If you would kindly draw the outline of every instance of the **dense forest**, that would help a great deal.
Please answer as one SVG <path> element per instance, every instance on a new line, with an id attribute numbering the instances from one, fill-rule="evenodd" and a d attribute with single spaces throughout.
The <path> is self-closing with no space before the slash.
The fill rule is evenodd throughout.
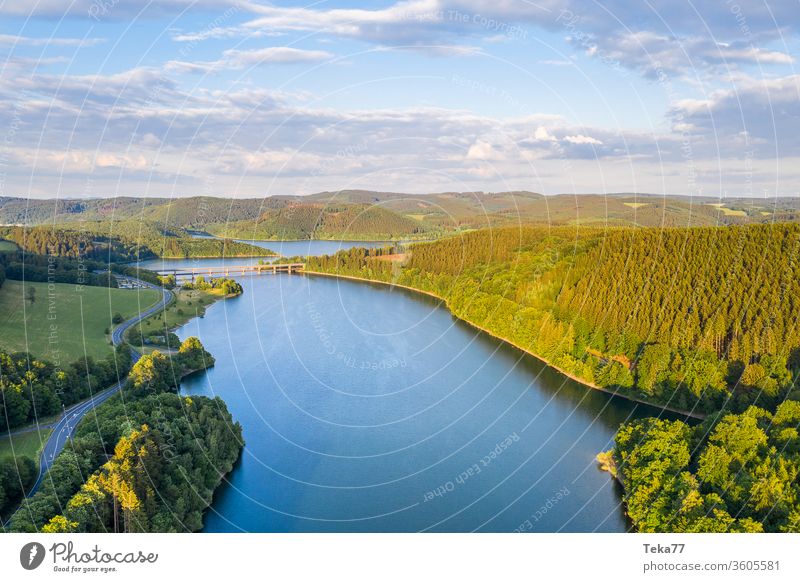
<path id="1" fill-rule="evenodd" d="M 21 251 L 0 253 L 0 271 L 2 279 L 8 279 L 32 282 L 43 282 L 68 283 L 91 286 L 110 287 L 114 288 L 118 287 L 116 279 L 108 275 L 107 270 L 108 266 L 102 262 L 62 257 L 49 257 L 41 255 L 25 253 Z"/>
<path id="2" fill-rule="evenodd" d="M 90 357 L 86 357 L 61 367 L 57 367 L 48 362 L 36 359 L 27 353 L 10 354 L 0 351 L 0 432 L 26 424 L 36 419 L 60 413 L 64 407 L 87 398 L 93 393 L 104 389 L 125 377 L 131 365 L 130 349 L 126 346 L 120 346 L 106 359 L 97 361 Z"/>
<path id="3" fill-rule="evenodd" d="M 97 198 L 81 200 L 57 199 L 46 200 L 26 198 L 0 197 L 0 224 L 28 225 L 115 220 L 136 220 L 153 221 L 172 226 L 193 229 L 200 229 L 209 222 L 255 219 L 267 209 L 284 205 L 290 197 L 278 197 L 250 199 L 196 196 L 182 198 L 130 197 Z"/>
<path id="4" fill-rule="evenodd" d="M 142 220 L 130 220 L 114 221 L 110 220 L 81 223 L 82 230 L 100 237 L 115 237 L 131 247 L 133 255 L 141 259 L 154 257 L 173 258 L 235 257 L 271 256 L 275 253 L 267 249 L 229 239 L 194 238 L 185 229 L 173 227 L 166 228 L 157 222 Z"/>
<path id="5" fill-rule="evenodd" d="M 478 231 L 434 242 L 387 249 L 351 249 L 330 257 L 308 258 L 306 270 L 341 274 L 412 287 L 439 295 L 455 315 L 519 346 L 588 384 L 640 400 L 708 417 L 697 430 L 680 421 L 645 421 L 622 426 L 614 453 L 632 519 L 642 531 L 752 531 L 798 531 L 799 521 L 797 437 L 800 364 L 800 265 L 800 225 L 778 224 L 686 229 L 612 229 L 527 227 Z M 680 523 L 665 521 L 676 511 L 675 498 L 693 506 Z M 662 490 L 666 482 L 659 470 L 674 475 L 679 492 Z M 783 492 L 782 505 L 767 516 L 764 505 Z M 761 431 L 734 431 L 730 426 L 758 422 Z M 750 507 L 745 499 L 763 496 Z M 746 447 L 747 459 L 735 451 Z"/>
<path id="6" fill-rule="evenodd" d="M 797 433 L 800 422 L 800 401 L 786 400 L 772 413 L 754 406 L 738 414 L 716 414 L 693 428 L 683 422 L 649 418 L 624 425 L 617 434 L 611 469 L 624 485 L 628 514 L 640 532 L 800 532 L 800 438 Z"/>
<path id="7" fill-rule="evenodd" d="M 363 204 L 323 204 L 295 203 L 284 207 L 269 210 L 254 220 L 220 223 L 208 225 L 205 230 L 215 235 L 254 240 L 292 240 L 323 239 L 365 240 L 385 240 L 399 238 L 418 238 L 433 231 L 416 220 L 378 206 Z"/>
<path id="8" fill-rule="evenodd" d="M 121 346 L 105 360 L 97 361 L 90 357 L 82 358 L 63 367 L 58 367 L 49 362 L 36 359 L 28 353 L 10 354 L 0 351 L 0 433 L 61 413 L 65 407 L 85 399 L 98 391 L 105 389 L 127 375 L 133 362 L 128 346 Z M 22 495 L 36 480 L 36 466 L 33 460 L 26 457 L 0 458 L 0 516 L 17 503 Z"/>
<path id="9" fill-rule="evenodd" d="M 98 261 L 133 261 L 137 258 L 136 248 L 115 237 L 93 235 L 87 231 L 43 226 L 35 226 L 30 228 L 14 227 L 8 227 L 0 230 L 0 236 L 15 243 L 28 254 L 39 255 L 46 257 L 58 257 L 90 259 Z"/>
<path id="10" fill-rule="evenodd" d="M 196 531 L 202 527 L 202 513 L 210 502 L 214 490 L 233 466 L 243 445 L 240 426 L 232 420 L 223 401 L 204 397 L 182 397 L 174 392 L 181 377 L 186 371 L 213 365 L 213 360 L 196 338 L 189 338 L 181 345 L 179 354 L 169 357 L 157 352 L 142 357 L 131 370 L 128 384 L 122 392 L 97 408 L 91 418 L 79 425 L 71 446 L 61 453 L 48 473 L 40 490 L 15 513 L 9 523 L 10 531 L 70 532 L 75 531 L 112 532 L 149 532 Z"/>
<path id="11" fill-rule="evenodd" d="M 0 231 L 0 236 L 12 241 L 25 251 L 26 256 L 35 255 L 47 258 L 58 257 L 92 260 L 107 264 L 149 259 L 157 257 L 170 258 L 236 257 L 270 256 L 274 254 L 271 250 L 228 239 L 193 238 L 188 231 L 178 228 L 167 229 L 157 223 L 139 220 L 116 221 L 110 220 L 80 223 L 80 230 L 76 230 L 68 223 L 53 227 L 48 226 L 26 227 L 6 227 Z"/>
<path id="12" fill-rule="evenodd" d="M 99 236 L 86 231 L 73 230 L 43 226 L 26 228 L 20 227 L 8 227 L 0 230 L 0 236 L 15 243 L 28 254 L 39 255 L 46 257 L 62 257 L 75 259 L 80 258 L 104 262 L 137 260 L 137 250 L 134 245 L 127 243 L 116 237 L 104 236 Z M 152 254 L 141 258 L 152 258 Z"/>
<path id="13" fill-rule="evenodd" d="M 0 458 L 0 516 L 4 516 L 6 512 L 13 509 L 25 493 L 37 479 L 37 466 L 33 460 L 25 456 L 13 457 L 9 456 Z"/>
<path id="14" fill-rule="evenodd" d="M 795 259 L 800 255 L 800 227 L 784 226 L 659 231 L 653 230 L 622 230 L 610 233 L 566 270 L 555 270 L 550 277 L 563 280 L 563 289 L 558 298 L 558 306 L 567 312 L 578 313 L 592 323 L 621 335 L 628 334 L 640 341 L 658 341 L 674 347 L 694 347 L 750 365 L 764 355 L 779 355 L 782 349 L 800 346 L 800 330 L 796 326 L 800 312 L 800 266 Z"/>

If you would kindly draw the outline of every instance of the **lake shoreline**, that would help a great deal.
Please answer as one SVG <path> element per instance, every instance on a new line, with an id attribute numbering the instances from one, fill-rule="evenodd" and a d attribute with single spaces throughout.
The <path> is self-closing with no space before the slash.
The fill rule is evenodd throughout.
<path id="1" fill-rule="evenodd" d="M 187 290 L 177 286 L 172 292 L 172 297 L 161 312 L 155 313 L 141 321 L 142 324 L 151 319 L 173 308 L 178 309 L 178 306 L 181 301 L 181 293 L 192 292 L 199 294 L 199 299 L 207 298 L 210 302 L 206 304 L 201 304 L 201 308 L 196 310 L 194 313 L 189 312 L 181 315 L 177 315 L 176 320 L 170 323 L 165 328 L 167 332 L 173 333 L 183 326 L 187 325 L 196 318 L 205 317 L 206 310 L 219 302 L 241 296 L 244 293 L 233 293 L 225 295 L 214 293 L 208 290 Z M 154 349 L 164 348 L 164 346 L 152 345 L 148 346 Z"/>
<path id="2" fill-rule="evenodd" d="M 557 371 L 566 377 L 588 388 L 599 391 L 631 401 L 665 411 L 685 416 L 699 420 L 705 419 L 705 414 L 678 409 L 670 406 L 656 403 L 608 389 L 595 384 L 579 377 L 574 374 L 555 365 L 543 357 L 523 347 L 508 339 L 502 337 L 487 329 L 468 320 L 455 315 L 448 305 L 446 300 L 435 293 L 404 285 L 359 277 L 314 271 L 302 270 L 300 274 L 345 279 L 362 282 L 375 283 L 387 286 L 400 288 L 429 296 L 438 300 L 446 307 L 452 316 L 480 331 L 535 358 L 549 367 Z"/>

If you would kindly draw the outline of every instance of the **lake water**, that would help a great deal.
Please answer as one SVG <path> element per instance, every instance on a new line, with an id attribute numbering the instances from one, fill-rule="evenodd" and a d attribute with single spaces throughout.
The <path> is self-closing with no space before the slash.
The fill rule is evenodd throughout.
<path id="1" fill-rule="evenodd" d="M 376 241 L 362 242 L 330 240 L 296 241 L 256 241 L 243 239 L 239 241 L 272 250 L 283 256 L 289 257 L 296 256 L 329 255 L 334 254 L 339 251 L 349 249 L 354 247 L 377 248 L 392 244 L 391 242 Z"/>
<path id="2" fill-rule="evenodd" d="M 660 413 L 654 409 L 585 388 L 537 361 L 455 319 L 431 297 L 384 286 L 320 277 L 284 274 L 241 278 L 245 295 L 216 304 L 177 332 L 181 338 L 196 334 L 216 359 L 215 367 L 183 381 L 182 393 L 222 397 L 243 428 L 246 442 L 242 458 L 221 488 L 205 518 L 205 532 L 457 531 L 622 532 L 627 528 L 618 485 L 596 467 L 595 454 L 611 447 L 615 431 L 623 420 Z"/>
<path id="3" fill-rule="evenodd" d="M 244 242 L 270 250 L 284 257 L 325 255 L 355 247 L 377 248 L 391 243 L 377 241 L 369 242 L 338 241 L 332 240 L 297 241 L 262 241 L 240 240 Z M 222 258 L 165 259 L 158 258 L 139 262 L 140 267 L 155 270 L 172 269 L 180 267 L 221 267 L 233 265 L 255 265 L 263 258 L 255 257 L 242 258 L 238 257 Z M 196 236 L 196 238 L 215 238 L 206 236 Z"/>

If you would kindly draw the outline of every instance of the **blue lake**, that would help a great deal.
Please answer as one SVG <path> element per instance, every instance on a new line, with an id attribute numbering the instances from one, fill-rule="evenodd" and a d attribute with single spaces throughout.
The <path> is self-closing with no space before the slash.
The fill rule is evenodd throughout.
<path id="1" fill-rule="evenodd" d="M 618 485 L 596 467 L 595 454 L 611 447 L 616 428 L 628 418 L 659 415 L 659 411 L 583 387 L 536 360 L 460 322 L 433 298 L 385 286 L 303 275 L 242 276 L 245 294 L 219 303 L 178 331 L 181 338 L 196 334 L 216 359 L 215 368 L 183 380 L 182 393 L 221 396 L 243 428 L 246 443 L 241 460 L 218 492 L 205 518 L 205 532 L 456 531 L 622 532 L 628 528 Z"/>

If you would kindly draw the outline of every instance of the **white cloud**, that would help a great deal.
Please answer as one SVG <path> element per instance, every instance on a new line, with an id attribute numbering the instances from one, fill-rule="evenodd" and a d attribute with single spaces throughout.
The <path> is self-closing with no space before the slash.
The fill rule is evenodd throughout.
<path id="1" fill-rule="evenodd" d="M 565 136 L 564 140 L 572 144 L 583 145 L 581 144 L 597 145 L 601 145 L 604 143 L 597 139 L 592 137 L 579 134 L 580 135 L 569 136 Z"/>
<path id="2" fill-rule="evenodd" d="M 269 47 L 255 50 L 227 50 L 223 52 L 222 58 L 216 61 L 187 62 L 183 61 L 170 61 L 165 64 L 166 71 L 181 73 L 208 73 L 222 70 L 241 69 L 253 66 L 314 63 L 321 62 L 334 58 L 333 54 L 326 51 L 312 50 L 306 50 L 289 47 Z"/>
<path id="3" fill-rule="evenodd" d="M 43 150 L 27 148 L 18 148 L 13 153 L 13 159 L 18 163 L 30 166 L 35 165 L 45 168 L 49 171 L 60 168 L 65 172 L 89 174 L 96 170 L 111 169 L 127 169 L 137 171 L 145 170 L 150 167 L 148 160 L 141 154 L 100 152 L 89 150 L 73 150 L 63 151 Z"/>
<path id="4" fill-rule="evenodd" d="M 447 56 L 469 54 L 476 43 L 464 43 L 464 39 L 476 39 L 488 43 L 504 38 L 510 40 L 525 38 L 531 26 L 564 33 L 571 38 L 580 51 L 652 75 L 657 71 L 677 72 L 706 67 L 734 66 L 742 64 L 785 65 L 793 62 L 788 49 L 766 49 L 771 42 L 783 43 L 785 38 L 796 36 L 800 27 L 796 0 L 770 0 L 767 11 L 762 0 L 739 0 L 734 4 L 722 2 L 675 2 L 671 0 L 653 0 L 647 3 L 632 3 L 628 0 L 610 0 L 601 4 L 572 0 L 540 0 L 534 3 L 515 0 L 401 0 L 379 8 L 330 8 L 326 2 L 308 7 L 283 6 L 243 0 L 122 0 L 106 4 L 91 0 L 75 0 L 67 4 L 54 0 L 40 0 L 34 3 L 11 0 L 0 5 L 0 13 L 29 16 L 66 16 L 102 20 L 128 18 L 141 12 L 147 17 L 183 12 L 189 8 L 213 11 L 224 14 L 204 30 L 174 32 L 173 39 L 193 43 L 209 39 L 263 36 L 298 32 L 361 40 L 378 46 L 439 47 L 435 54 Z M 226 26 L 234 14 L 242 17 Z"/>
<path id="5" fill-rule="evenodd" d="M 537 61 L 541 64 L 552 66 L 561 67 L 571 67 L 575 66 L 575 62 L 571 60 L 567 59 L 545 59 L 543 60 Z"/>
<path id="6" fill-rule="evenodd" d="M 413 182 L 418 190 L 432 190 L 448 176 L 485 190 L 512 180 L 519 187 L 544 190 L 573 179 L 582 189 L 607 177 L 616 189 L 685 190 L 688 164 L 680 148 L 686 133 L 691 138 L 692 162 L 704 168 L 703 180 L 735 183 L 737 174 L 723 175 L 752 150 L 757 158 L 777 160 L 772 170 L 754 162 L 754 183 L 772 181 L 796 190 L 797 178 L 789 176 L 786 161 L 800 156 L 799 94 L 797 77 L 750 79 L 743 75 L 747 66 L 793 64 L 790 51 L 775 38 L 775 25 L 763 20 L 750 2 L 739 2 L 749 19 L 750 35 L 743 35 L 728 5 L 695 7 L 709 21 L 699 23 L 684 4 L 654 0 L 650 6 L 613 0 L 603 4 L 617 20 L 596 6 L 565 1 L 545 0 L 536 5 L 515 0 L 408 0 L 377 9 L 329 9 L 325 3 L 303 8 L 241 3 L 241 16 L 227 26 L 219 18 L 203 31 L 173 32 L 173 40 L 187 42 L 308 33 L 308 42 L 345 38 L 367 42 L 377 51 L 419 51 L 446 57 L 477 54 L 481 46 L 522 23 L 570 35 L 579 51 L 648 75 L 713 69 L 714 73 L 741 65 L 741 74 L 729 75 L 730 89 L 711 92 L 701 83 L 693 99 L 676 100 L 668 115 L 673 127 L 650 132 L 588 126 L 540 114 L 499 119 L 456 110 L 414 107 L 332 109 L 315 105 L 309 96 L 238 85 L 216 89 L 183 87 L 171 73 L 204 73 L 262 65 L 311 64 L 336 59 L 332 52 L 283 46 L 249 50 L 228 49 L 213 61 L 172 60 L 163 66 L 140 67 L 110 75 L 42 75 L 23 61 L 8 62 L 0 82 L 0 128 L 22 118 L 13 138 L 19 167 L 8 167 L 9 184 L 14 173 L 24 175 L 19 184 L 60 173 L 70 177 L 82 171 L 118 168 L 148 180 L 155 166 L 165 173 L 162 187 L 219 172 L 221 185 L 241 182 L 259 194 L 267 177 L 289 190 L 331 189 L 349 181 L 374 179 L 373 187 L 390 188 L 379 180 L 389 176 L 395 186 Z M 788 36 L 796 33 L 789 3 L 776 2 L 774 8 Z M 191 0 L 154 1 L 156 11 L 183 10 Z M 44 40 L 4 35 L 0 44 L 46 45 Z M 108 18 L 121 18 L 143 3 L 123 1 Z M 36 5 L 40 15 L 64 5 L 47 0 Z M 227 10 L 231 3 L 206 0 L 200 6 Z M 339 163 L 337 153 L 351 148 L 355 140 L 360 148 Z M 55 39 L 50 43 L 77 47 L 80 39 Z M 72 4 L 83 10 L 94 4 L 79 0 Z M 563 10 L 572 10 L 575 21 L 562 18 Z M 567 59 L 545 63 L 559 66 L 573 63 Z M 7 2 L 0 13 L 14 11 Z"/>
<path id="7" fill-rule="evenodd" d="M 710 35 L 700 36 L 678 37 L 668 34 L 662 34 L 651 31 L 625 31 L 617 34 L 593 35 L 589 38 L 578 36 L 570 40 L 574 45 L 587 49 L 587 53 L 602 60 L 608 64 L 617 64 L 640 71 L 646 75 L 655 77 L 674 74 L 694 74 L 707 68 L 730 70 L 742 65 L 786 65 L 794 62 L 793 57 L 787 52 L 763 49 L 746 42 L 718 42 Z"/>
<path id="8" fill-rule="evenodd" d="M 123 172 L 126 184 L 144 183 L 151 193 L 213 176 L 218 193 L 232 193 L 232 186 L 250 194 L 262 193 L 266 179 L 282 185 L 289 192 L 331 188 L 361 180 L 376 180 L 369 187 L 402 189 L 402 181 L 415 183 L 418 190 L 436 189 L 442 185 L 442 176 L 451 176 L 455 183 L 465 182 L 484 190 L 513 178 L 519 187 L 543 166 L 553 170 L 565 159 L 583 162 L 587 156 L 585 145 L 570 144 L 563 137 L 591 136 L 605 145 L 599 156 L 642 154 L 656 160 L 653 136 L 620 135 L 597 128 L 573 127 L 551 114 L 498 120 L 464 111 L 419 107 L 341 110 L 311 106 L 308 96 L 248 88 L 213 90 L 198 88 L 187 92 L 153 69 L 134 69 L 113 75 L 72 77 L 31 74 L 21 82 L 16 78 L 0 78 L 0 99 L 9 105 L 0 109 L 0 125 L 11 123 L 16 116 L 25 120 L 14 136 L 15 163 L 8 166 L 7 187 L 35 182 L 37 189 L 49 184 L 66 194 L 82 176 L 93 175 L 99 188 L 106 175 L 110 186 L 117 189 Z M 582 151 L 566 148 L 554 150 L 558 139 Z M 387 175 L 393 175 L 391 184 L 382 182 Z"/>
<path id="9" fill-rule="evenodd" d="M 500 152 L 496 151 L 492 143 L 479 139 L 473 144 L 472 144 L 467 152 L 466 158 L 469 160 L 498 160 L 502 158 Z"/>
<path id="10" fill-rule="evenodd" d="M 306 63 L 311 62 L 317 62 L 327 60 L 334 56 L 330 53 L 325 51 L 313 50 L 305 50 L 289 47 L 270 47 L 256 50 L 228 50 L 224 51 L 223 55 L 226 62 L 242 66 L 266 64 Z"/>
<path id="11" fill-rule="evenodd" d="M 221 9 L 219 10 L 241 9 L 252 11 L 258 6 L 246 0 L 109 0 L 105 1 L 91 0 L 71 0 L 67 2 L 60 0 L 37 0 L 33 2 L 26 0 L 7 0 L 0 4 L 0 14 L 24 17 L 61 17 L 82 18 L 96 21 L 125 19 L 134 16 L 154 16 L 184 12 L 188 9 L 202 10 Z"/>
<path id="12" fill-rule="evenodd" d="M 393 40 L 419 40 L 416 34 L 420 29 L 432 28 L 440 24 L 444 18 L 439 14 L 440 3 L 435 0 L 405 0 L 385 8 L 373 10 L 361 9 L 320 9 L 268 6 L 261 7 L 257 18 L 244 25 L 251 29 L 310 31 L 355 38 L 367 39 L 380 44 L 393 44 Z"/>
<path id="13" fill-rule="evenodd" d="M 800 155 L 800 75 L 790 75 L 783 77 L 764 79 L 740 78 L 731 89 L 715 91 L 703 100 L 682 100 L 677 102 L 670 111 L 670 116 L 673 121 L 673 131 L 688 131 L 696 148 L 710 149 L 715 155 L 743 157 L 751 156 L 775 159 Z"/>
<path id="14" fill-rule="evenodd" d="M 455 47 L 473 47 L 475 43 L 465 44 L 462 39 L 478 39 L 486 43 L 496 42 L 499 37 L 511 40 L 526 38 L 530 26 L 564 33 L 580 51 L 605 61 L 654 75 L 659 71 L 674 73 L 709 67 L 733 67 L 744 64 L 785 65 L 793 62 L 788 50 L 766 49 L 767 44 L 798 34 L 797 3 L 793 0 L 769 0 L 769 11 L 764 10 L 763 0 L 740 0 L 734 5 L 722 2 L 693 3 L 658 0 L 643 4 L 620 0 L 588 4 L 579 0 L 541 0 L 537 2 L 521 2 L 517 0 L 402 0 L 380 8 L 329 8 L 327 4 L 300 7 L 250 4 L 244 8 L 253 17 L 243 23 L 194 33 L 182 33 L 181 38 L 191 39 L 299 32 L 359 40 L 381 46 Z M 439 54 L 452 56 L 441 48 Z"/>
<path id="15" fill-rule="evenodd" d="M 738 47 L 726 46 L 720 45 L 720 53 L 723 59 L 727 61 L 742 62 L 748 62 L 764 64 L 792 64 L 796 59 L 786 52 L 766 50 L 754 46 Z"/>
<path id="16" fill-rule="evenodd" d="M 400 51 L 415 52 L 440 57 L 462 57 L 478 55 L 484 53 L 480 47 L 464 45 L 426 45 L 418 44 L 409 46 L 382 46 L 377 48 L 376 51 L 383 52 L 396 52 Z"/>
<path id="17" fill-rule="evenodd" d="M 19 46 L 74 46 L 78 47 L 89 46 L 93 46 L 100 43 L 105 42 L 105 39 L 99 38 L 74 38 L 44 37 L 38 38 L 7 34 L 0 34 L 0 45 Z"/>
<path id="18" fill-rule="evenodd" d="M 463 38 L 475 38 L 491 43 L 503 38 L 510 40 L 521 36 L 521 30 L 504 21 L 499 22 L 479 14 L 469 14 L 450 6 L 447 0 L 403 0 L 383 8 L 374 9 L 350 8 L 319 8 L 289 7 L 269 5 L 251 6 L 254 17 L 246 22 L 196 33 L 184 32 L 174 37 L 179 40 L 198 40 L 204 38 L 216 38 L 302 32 L 364 41 L 378 46 L 420 51 L 431 55 L 448 57 L 472 55 L 480 51 L 480 47 L 464 43 Z M 488 14 L 492 14 L 493 8 L 489 8 Z"/>

